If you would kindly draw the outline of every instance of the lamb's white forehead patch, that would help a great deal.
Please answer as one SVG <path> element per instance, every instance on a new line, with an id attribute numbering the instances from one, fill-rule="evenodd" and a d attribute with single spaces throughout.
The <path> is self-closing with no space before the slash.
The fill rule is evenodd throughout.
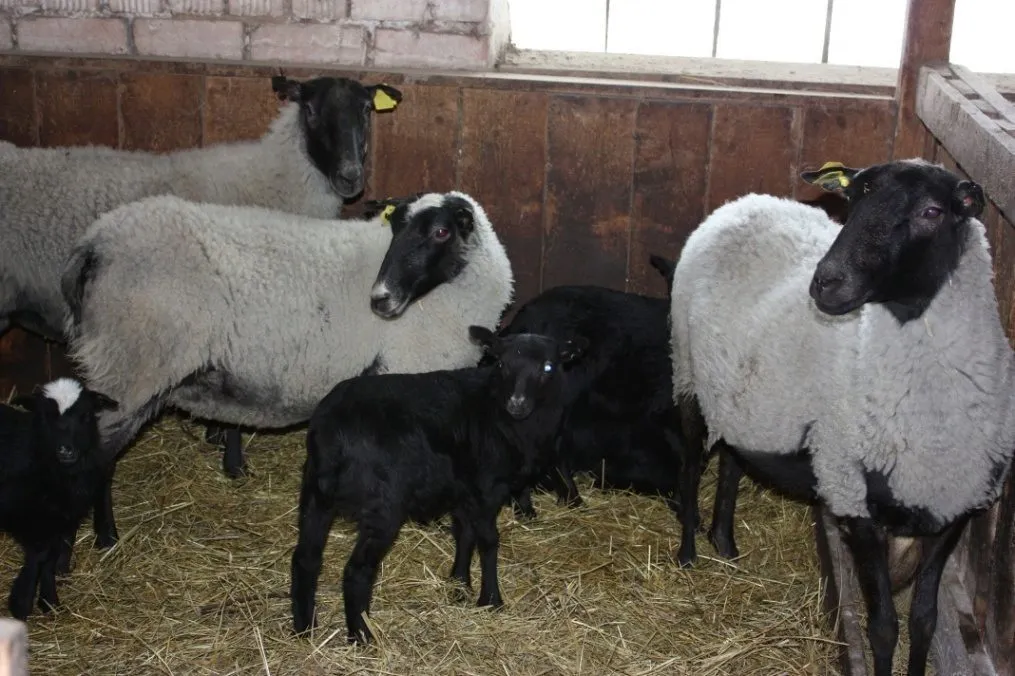
<path id="1" fill-rule="evenodd" d="M 422 196 L 409 204 L 407 211 L 407 216 L 411 218 L 424 209 L 440 207 L 444 200 L 445 195 L 440 193 L 429 193 Z"/>
<path id="2" fill-rule="evenodd" d="M 58 404 L 59 414 L 62 414 L 76 402 L 82 392 L 82 386 L 75 380 L 68 378 L 61 378 L 47 384 L 43 390 L 44 396 L 51 399 Z"/>

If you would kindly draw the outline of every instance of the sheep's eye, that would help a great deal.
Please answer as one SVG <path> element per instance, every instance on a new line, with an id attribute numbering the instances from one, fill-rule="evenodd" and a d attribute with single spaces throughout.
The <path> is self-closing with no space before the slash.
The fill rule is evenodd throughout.
<path id="1" fill-rule="evenodd" d="M 866 183 L 863 185 L 862 192 L 864 195 L 869 194 L 871 190 L 871 186 L 870 183 Z"/>
<path id="2" fill-rule="evenodd" d="M 433 230 L 432 236 L 435 240 L 439 241 L 443 241 L 447 239 L 450 235 L 450 230 L 445 227 L 439 227 Z"/>
<path id="3" fill-rule="evenodd" d="M 934 219 L 939 217 L 943 213 L 941 209 L 937 207 L 932 206 L 925 209 L 922 213 L 922 217 L 928 219 Z"/>
<path id="4" fill-rule="evenodd" d="M 554 367 L 552 363 L 550 362 L 545 362 L 543 366 L 543 372 L 548 374 L 553 372 Z"/>

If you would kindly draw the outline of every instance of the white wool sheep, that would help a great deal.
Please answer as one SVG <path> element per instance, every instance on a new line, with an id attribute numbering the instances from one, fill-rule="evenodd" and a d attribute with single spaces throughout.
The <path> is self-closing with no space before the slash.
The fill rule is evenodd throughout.
<path id="1" fill-rule="evenodd" d="M 348 79 L 320 78 L 302 83 L 279 76 L 271 82 L 280 97 L 290 99 L 262 139 L 159 154 L 89 146 L 65 148 L 22 148 L 0 141 L 0 299 L 0 335 L 15 322 L 59 341 L 66 311 L 60 292 L 60 269 L 74 242 L 99 215 L 113 208 L 151 195 L 172 194 L 202 202 L 262 206 L 292 213 L 322 218 L 338 217 L 343 197 L 352 197 L 361 190 L 371 100 L 382 91 L 387 108 L 402 95 L 386 85 L 366 86 Z"/>
<path id="2" fill-rule="evenodd" d="M 337 382 L 362 373 L 430 371 L 475 365 L 481 350 L 469 340 L 468 325 L 495 328 L 514 290 L 510 262 L 483 209 L 470 196 L 454 192 L 424 195 L 372 220 L 329 221 L 310 219 L 257 208 L 198 204 L 165 195 L 117 208 L 95 221 L 75 248 L 64 276 L 65 297 L 73 312 L 67 330 L 71 351 L 89 387 L 115 398 L 121 407 L 99 419 L 106 453 L 119 454 L 147 420 L 165 403 L 206 419 L 263 428 L 283 427 L 307 421 L 318 402 Z"/>
<path id="3" fill-rule="evenodd" d="M 716 210 L 689 236 L 674 273 L 671 314 L 675 398 L 683 407 L 696 400 L 708 430 L 707 448 L 720 441 L 749 468 L 764 465 L 766 479 L 793 476 L 802 458 L 809 463 L 809 487 L 795 485 L 796 492 L 811 490 L 847 528 L 851 548 L 873 577 L 862 581 L 876 599 L 889 579 L 883 532 L 944 538 L 922 562 L 913 611 L 917 629 L 910 663 L 923 665 L 933 626 L 924 619 L 936 615 L 936 577 L 969 516 L 997 500 L 1015 448 L 1015 361 L 1000 321 L 992 280 L 991 259 L 983 225 L 975 217 L 984 208 L 980 186 L 922 161 L 900 161 L 864 169 L 825 170 L 825 185 L 834 185 L 850 199 L 850 217 L 841 229 L 820 210 L 771 196 L 750 194 Z M 872 632 L 877 674 L 888 673 L 895 639 L 877 643 Z M 888 637 L 895 610 L 876 607 L 871 631 Z M 681 560 L 694 558 L 682 545 Z"/>

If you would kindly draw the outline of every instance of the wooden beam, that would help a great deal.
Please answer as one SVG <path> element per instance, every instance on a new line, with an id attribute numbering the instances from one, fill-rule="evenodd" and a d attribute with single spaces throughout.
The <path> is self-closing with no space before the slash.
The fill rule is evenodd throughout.
<path id="1" fill-rule="evenodd" d="M 987 114 L 970 99 L 981 85 L 977 80 L 963 89 L 973 90 L 973 94 L 964 95 L 956 86 L 958 74 L 946 66 L 938 68 L 925 67 L 921 75 L 916 111 L 922 122 L 972 179 L 978 182 L 1010 222 L 1015 222 L 1015 193 L 1012 189 L 1012 181 L 1015 176 L 1015 135 L 998 123 L 1007 121 L 1008 109 L 1002 106 L 1003 110 Z M 980 98 L 986 104 L 988 99 Z"/>
<path id="2" fill-rule="evenodd" d="M 909 0 L 902 58 L 899 71 L 896 95 L 899 109 L 893 152 L 893 158 L 900 159 L 927 155 L 930 140 L 926 131 L 916 114 L 916 101 L 920 70 L 925 65 L 937 63 L 947 63 L 949 58 L 955 0 Z"/>

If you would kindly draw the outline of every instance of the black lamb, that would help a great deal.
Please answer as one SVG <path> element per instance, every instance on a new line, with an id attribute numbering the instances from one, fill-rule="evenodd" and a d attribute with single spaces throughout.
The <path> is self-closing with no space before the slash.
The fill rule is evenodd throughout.
<path id="1" fill-rule="evenodd" d="M 72 542 L 78 527 L 86 516 L 104 477 L 99 450 L 96 414 L 100 409 L 116 408 L 116 403 L 103 395 L 85 389 L 74 379 L 62 378 L 49 383 L 33 396 L 19 397 L 14 403 L 26 408 L 27 412 L 0 404 L 0 530 L 9 533 L 24 550 L 24 563 L 12 586 L 9 599 L 9 610 L 14 617 L 23 620 L 30 614 L 38 590 L 39 609 L 46 612 L 58 606 L 55 576 L 62 541 Z"/>
<path id="2" fill-rule="evenodd" d="M 450 512 L 457 551 L 450 577 L 469 586 L 473 549 L 479 548 L 482 577 L 479 606 L 502 606 L 496 571 L 498 540 L 496 517 L 511 495 L 531 483 L 553 463 L 552 444 L 563 415 L 558 399 L 569 374 L 565 372 L 583 351 L 587 341 L 580 335 L 565 341 L 532 334 L 497 337 L 484 327 L 470 326 L 469 334 L 496 361 L 495 365 L 418 374 L 363 375 L 339 383 L 321 402 L 310 421 L 299 507 L 299 541 L 292 557 L 291 598 L 295 629 L 301 634 L 315 624 L 315 596 L 325 543 L 334 518 L 340 515 L 358 524 L 358 538 L 344 570 L 343 589 L 349 641 L 368 642 L 373 638 L 361 614 L 369 611 L 372 590 L 380 564 L 406 521 L 431 522 Z"/>

